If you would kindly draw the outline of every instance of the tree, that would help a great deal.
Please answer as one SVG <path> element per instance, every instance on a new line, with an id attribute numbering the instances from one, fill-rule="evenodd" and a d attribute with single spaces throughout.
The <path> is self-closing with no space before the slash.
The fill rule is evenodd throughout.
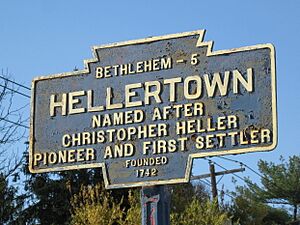
<path id="1" fill-rule="evenodd" d="M 258 164 L 259 170 L 262 174 L 261 178 L 262 187 L 260 187 L 249 180 L 248 181 L 248 186 L 251 191 L 255 194 L 257 199 L 265 203 L 284 205 L 288 205 L 293 207 L 293 218 L 295 222 L 297 220 L 298 208 L 300 204 L 300 156 L 291 156 L 287 162 L 282 156 L 280 159 L 280 163 L 276 164 L 272 162 L 268 162 L 260 160 Z"/>
<path id="2" fill-rule="evenodd" d="M 172 187 L 171 215 L 171 224 L 178 225 L 188 225 L 197 224 L 202 225 L 208 224 L 213 225 L 226 224 L 229 220 L 229 214 L 224 211 L 223 209 L 219 208 L 216 201 L 211 202 L 209 197 L 209 193 L 205 187 L 200 183 L 188 183 L 186 184 L 179 184 Z"/>
<path id="3" fill-rule="evenodd" d="M 206 224 L 213 225 L 223 225 L 229 222 L 230 219 L 229 214 L 219 209 L 216 201 L 210 202 L 209 198 L 204 202 L 203 202 L 196 198 L 192 198 L 192 200 L 182 213 L 178 214 L 175 214 L 177 213 L 171 215 L 171 224 L 176 225 L 208 225 Z"/>
<path id="4" fill-rule="evenodd" d="M 82 186 L 80 192 L 72 197 L 71 202 L 72 209 L 71 211 L 72 213 L 70 225 L 92 225 L 96 224 L 115 225 L 135 225 L 140 224 L 141 220 L 141 208 L 139 198 L 139 192 L 136 190 L 132 191 L 132 190 L 129 191 L 127 201 L 129 208 L 123 204 L 124 200 L 126 196 L 120 200 L 117 200 L 112 197 L 112 191 L 108 191 L 104 189 L 103 185 L 94 185 Z"/>
<path id="5" fill-rule="evenodd" d="M 129 191 L 128 200 L 129 205 L 128 206 L 129 208 L 123 212 L 125 212 L 125 218 L 122 223 L 122 225 L 135 225 L 140 224 L 142 216 L 141 215 L 141 210 L 140 197 L 140 193 L 138 189 L 137 190 L 131 191 Z"/>
<path id="6" fill-rule="evenodd" d="M 246 187 L 237 187 L 235 192 L 231 194 L 234 195 L 233 204 L 229 210 L 233 217 L 233 221 L 238 222 L 242 225 L 271 225 L 286 224 L 290 219 L 290 217 L 286 211 L 282 209 L 274 208 L 258 200 L 254 194 Z"/>
<path id="7" fill-rule="evenodd" d="M 21 202 L 19 201 L 22 199 L 16 198 L 17 189 L 11 186 L 9 186 L 8 182 L 3 174 L 0 174 L 0 224 L 6 224 L 6 223 L 14 221 L 17 214 L 21 209 L 23 204 L 22 200 Z"/>
<path id="8" fill-rule="evenodd" d="M 291 219 L 290 215 L 288 214 L 286 210 L 279 208 L 275 208 L 268 206 L 268 213 L 265 217 L 263 221 L 264 224 L 269 225 L 287 224 Z"/>
<path id="9" fill-rule="evenodd" d="M 28 178 L 25 183 L 25 186 L 30 198 L 29 206 L 22 212 L 25 219 L 24 223 L 31 224 L 35 224 L 38 222 L 44 225 L 57 225 L 68 224 L 71 219 L 71 200 L 73 196 L 79 194 L 82 186 L 94 186 L 98 185 L 103 186 L 103 182 L 102 169 L 85 169 L 52 173 L 38 174 L 30 174 L 28 170 L 28 164 L 23 167 Z M 124 196 L 128 195 L 128 189 L 121 189 L 119 190 L 115 190 L 111 193 L 116 202 L 119 202 Z M 126 208 L 127 202 L 125 197 L 121 206 Z"/>
<path id="10" fill-rule="evenodd" d="M 68 205 L 69 194 L 65 187 L 65 183 L 58 179 L 51 179 L 51 175 L 47 174 L 41 174 L 34 176 L 29 181 L 31 186 L 27 190 L 30 197 L 30 205 L 23 212 L 24 223 L 33 224 L 37 221 L 42 224 L 65 224 L 65 223 L 69 217 L 69 210 L 67 210 Z"/>
<path id="11" fill-rule="evenodd" d="M 30 174 L 28 170 L 28 164 L 24 164 L 25 173 L 28 178 L 25 182 L 25 190 L 27 191 L 29 198 L 28 207 L 22 211 L 22 216 L 24 219 L 24 223 L 31 224 L 36 224 L 36 222 L 47 225 L 60 225 L 68 223 L 71 215 L 70 210 L 71 206 L 70 201 L 73 195 L 78 194 L 80 190 L 80 186 L 98 182 L 102 182 L 102 180 L 97 179 L 98 175 L 95 175 L 95 172 L 90 170 L 78 170 L 55 173 L 34 174 Z M 101 173 L 98 169 L 97 172 Z"/>
<path id="12" fill-rule="evenodd" d="M 8 71 L 5 75 L 2 70 L 0 76 L 0 224 L 18 224 L 18 216 L 23 206 L 24 200 L 24 195 L 18 193 L 18 186 L 16 182 L 20 180 L 19 174 L 21 169 L 21 165 L 25 161 L 20 152 L 17 152 L 16 144 L 26 140 L 26 127 L 27 119 L 23 119 L 23 110 L 26 105 L 17 108 L 14 103 L 17 92 L 20 93 L 16 87 L 16 83 L 8 76 Z M 14 181 L 14 186 L 10 185 Z"/>
<path id="13" fill-rule="evenodd" d="M 140 193 L 138 189 L 131 191 L 120 200 L 111 197 L 113 192 L 104 190 L 103 186 L 93 185 L 83 187 L 78 195 L 74 195 L 72 199 L 72 215 L 71 224 L 77 225 L 86 224 L 97 224 L 132 225 L 136 225 L 141 223 L 141 216 Z M 191 225 L 193 221 L 198 221 L 197 217 L 201 217 L 202 224 L 207 224 L 202 221 L 207 221 L 209 225 L 213 217 L 216 217 L 214 221 L 221 221 L 225 214 L 217 210 L 215 203 L 211 205 L 208 202 L 209 198 L 207 193 L 202 185 L 194 185 L 190 184 L 181 184 L 172 186 L 171 217 L 174 224 L 185 224 L 186 220 L 185 216 L 193 217 L 190 223 Z M 216 225 L 219 223 L 212 223 L 211 225 Z M 122 204 L 127 201 L 127 205 Z M 203 215 L 199 215 L 200 211 Z"/>
<path id="14" fill-rule="evenodd" d="M 73 211 L 71 219 L 71 225 L 88 225 L 101 224 L 110 225 L 121 224 L 122 218 L 124 213 L 121 204 L 123 202 L 115 203 L 108 191 L 104 191 L 103 186 L 99 185 L 95 186 L 82 186 L 81 191 L 72 198 L 71 203 Z"/>
<path id="15" fill-rule="evenodd" d="M 185 183 L 187 184 L 181 184 L 173 185 L 171 191 L 172 192 L 171 199 L 171 212 L 174 213 L 183 213 L 186 208 L 189 204 L 190 205 L 194 198 L 198 199 L 201 202 L 206 202 L 209 198 L 209 194 L 205 187 L 200 183 L 193 183 L 195 184 L 189 183 Z"/>
<path id="16" fill-rule="evenodd" d="M 5 75 L 2 70 L 2 74 L 0 74 L 0 171 L 6 179 L 10 176 L 18 176 L 15 173 L 20 167 L 23 162 L 23 158 L 16 150 L 15 145 L 27 139 L 27 129 L 28 118 L 24 120 L 23 112 L 24 108 L 28 106 L 29 103 L 17 108 L 14 103 L 16 97 L 16 93 L 20 93 L 16 87 L 15 83 L 9 76 L 7 71 Z"/>

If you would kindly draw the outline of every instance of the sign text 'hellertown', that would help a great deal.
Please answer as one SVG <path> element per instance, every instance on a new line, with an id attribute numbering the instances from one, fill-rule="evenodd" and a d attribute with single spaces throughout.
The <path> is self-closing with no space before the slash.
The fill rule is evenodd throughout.
<path id="1" fill-rule="evenodd" d="M 274 47 L 270 44 L 265 44 L 220 51 L 212 51 L 213 42 L 204 42 L 204 30 L 195 31 L 93 47 L 94 59 L 86 61 L 84 70 L 36 78 L 33 82 L 31 123 L 30 170 L 35 173 L 42 172 L 102 167 L 106 188 L 115 188 L 189 182 L 193 158 L 271 150 L 277 145 L 276 91 L 275 74 L 275 56 Z"/>

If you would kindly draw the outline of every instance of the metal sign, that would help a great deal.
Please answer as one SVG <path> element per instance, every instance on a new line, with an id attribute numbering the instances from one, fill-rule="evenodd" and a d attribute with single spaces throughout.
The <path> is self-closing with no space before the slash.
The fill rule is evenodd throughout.
<path id="1" fill-rule="evenodd" d="M 275 53 L 273 45 L 265 44 L 220 51 L 212 51 L 213 41 L 203 42 L 205 30 L 195 31 L 98 46 L 93 48 L 94 59 L 86 61 L 84 70 L 33 79 L 32 94 L 30 159 L 30 171 L 34 173 L 77 169 L 102 167 L 106 188 L 114 188 L 189 182 L 193 158 L 271 150 L 277 145 L 276 91 L 275 70 Z"/>

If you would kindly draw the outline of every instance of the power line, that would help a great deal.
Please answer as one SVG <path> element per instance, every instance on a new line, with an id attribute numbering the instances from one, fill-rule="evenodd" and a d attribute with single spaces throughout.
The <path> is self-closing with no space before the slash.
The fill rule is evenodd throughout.
<path id="1" fill-rule="evenodd" d="M 9 79 L 1 75 L 0 74 L 0 78 L 2 78 L 2 79 L 17 85 L 30 91 L 31 89 L 28 87 L 19 83 Z"/>
<path id="2" fill-rule="evenodd" d="M 22 93 L 18 91 L 8 87 L 1 84 L 0 85 L 0 86 L 9 90 L 16 93 L 28 98 L 30 98 L 30 96 L 26 94 Z"/>
<path id="3" fill-rule="evenodd" d="M 244 163 L 240 161 L 235 160 L 221 156 L 219 156 L 219 158 L 227 160 L 233 162 L 238 163 L 243 166 L 244 166 L 250 170 L 257 175 L 264 179 L 266 179 L 266 178 L 250 167 Z"/>
<path id="4" fill-rule="evenodd" d="M 264 180 L 268 182 L 268 183 L 274 187 L 278 188 L 281 192 L 285 192 L 285 190 L 284 190 L 273 181 L 268 179 L 267 177 L 263 176 L 253 169 L 244 163 L 240 161 L 236 160 L 235 160 L 221 156 L 217 156 L 222 159 L 223 159 L 237 163 L 238 163 L 242 166 L 244 166 L 256 174 Z M 249 183 L 252 187 L 253 184 L 245 181 L 246 180 L 242 178 L 239 178 L 243 180 L 249 185 Z M 270 193 L 275 199 L 276 197 L 276 196 Z"/>
<path id="5" fill-rule="evenodd" d="M 228 171 L 226 168 L 221 165 L 210 159 L 202 158 L 209 161 L 210 162 L 214 163 L 215 164 L 226 171 Z M 233 173 L 233 175 L 242 180 L 246 183 L 249 184 L 249 182 L 247 182 L 247 180 L 241 177 L 240 176 Z M 241 166 L 243 164 L 244 166 L 244 164 L 240 162 Z M 252 186 L 251 182 L 250 185 Z M 275 186 L 277 187 L 278 186 L 274 185 Z"/>
<path id="6" fill-rule="evenodd" d="M 24 125 L 17 122 L 16 122 L 3 118 L 0 117 L 0 120 L 2 120 L 10 123 L 15 125 L 23 127 L 27 129 L 29 129 L 29 126 Z"/>
<path id="7" fill-rule="evenodd" d="M 222 192 L 223 193 L 229 197 L 233 199 L 235 198 L 231 195 L 221 190 L 217 189 L 218 192 Z M 211 187 L 211 185 L 208 181 L 204 180 L 198 180 L 201 182 Z"/>
<path id="8" fill-rule="evenodd" d="M 213 162 L 215 164 L 226 171 L 228 171 L 226 168 L 221 165 L 210 159 L 209 161 Z M 237 175 L 233 173 L 233 175 L 237 177 L 247 183 L 247 181 L 243 178 L 238 175 Z M 209 159 L 203 158 L 207 160 Z"/>
<path id="9" fill-rule="evenodd" d="M 243 163 L 239 161 L 228 158 L 227 158 L 223 156 L 216 156 L 219 158 L 227 160 L 232 162 L 239 163 L 243 165 Z"/>
<path id="10" fill-rule="evenodd" d="M 213 199 L 218 199 L 218 192 L 217 185 L 218 183 L 222 178 L 225 174 L 229 174 L 238 172 L 242 172 L 246 169 L 244 168 L 230 170 L 226 170 L 228 169 L 224 168 L 225 170 L 223 171 L 215 172 L 215 167 L 211 160 L 209 160 L 209 167 L 210 173 L 208 174 L 204 174 L 196 176 L 192 176 L 191 179 L 191 180 L 200 179 L 204 179 L 208 177 L 212 178 L 211 179 L 210 183 L 212 196 Z M 216 176 L 222 176 L 217 183 L 216 179 Z M 206 182 L 208 181 L 206 180 L 205 180 Z M 206 159 L 205 157 L 204 159 Z"/>
<path id="11" fill-rule="evenodd" d="M 241 172 L 245 171 L 245 168 L 240 168 L 242 169 L 235 169 L 223 171 L 217 172 L 215 172 L 216 177 L 217 176 L 221 176 L 223 177 L 225 175 L 237 172 Z M 197 175 L 191 176 L 191 180 L 195 180 L 207 178 L 211 176 L 211 174 L 209 173 L 207 174 Z"/>

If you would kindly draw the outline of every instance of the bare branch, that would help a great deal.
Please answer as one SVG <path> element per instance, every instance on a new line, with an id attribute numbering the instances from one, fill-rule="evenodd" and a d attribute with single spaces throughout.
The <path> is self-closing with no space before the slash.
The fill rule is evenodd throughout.
<path id="1" fill-rule="evenodd" d="M 5 178 L 5 179 L 14 174 L 20 167 L 24 160 L 24 158 L 20 152 L 18 154 L 18 149 L 16 144 L 21 143 L 22 139 L 23 141 L 22 145 L 26 139 L 27 140 L 28 131 L 28 127 L 27 125 L 29 120 L 28 116 L 24 117 L 25 110 L 28 106 L 30 102 L 26 102 L 20 106 L 20 102 L 24 102 L 23 97 L 22 101 L 17 101 L 17 97 L 21 95 L 29 97 L 29 93 L 17 88 L 23 87 L 9 77 L 8 72 L 4 75 L 2 70 L 0 82 L 0 172 Z M 26 88 L 25 91 L 29 91 Z"/>

